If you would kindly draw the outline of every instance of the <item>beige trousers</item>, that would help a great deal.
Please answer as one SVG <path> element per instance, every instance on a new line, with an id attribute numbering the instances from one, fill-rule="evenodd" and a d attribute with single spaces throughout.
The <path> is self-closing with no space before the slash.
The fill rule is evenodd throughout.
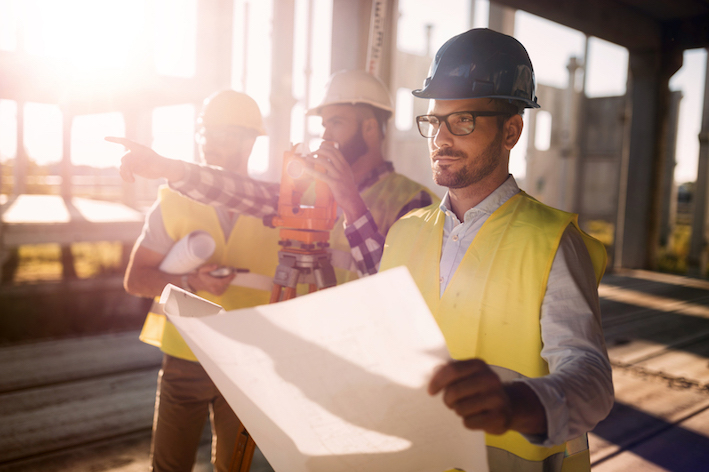
<path id="1" fill-rule="evenodd" d="M 209 415 L 212 431 L 212 462 L 215 472 L 228 472 L 240 422 L 205 371 L 199 363 L 164 355 L 161 370 L 159 374 L 153 426 L 151 449 L 151 463 L 153 472 L 190 472 L 193 466 L 205 420 Z"/>

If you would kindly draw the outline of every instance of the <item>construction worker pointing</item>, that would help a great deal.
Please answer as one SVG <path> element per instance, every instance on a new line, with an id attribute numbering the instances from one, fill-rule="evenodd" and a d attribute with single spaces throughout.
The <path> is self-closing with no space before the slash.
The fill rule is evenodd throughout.
<path id="1" fill-rule="evenodd" d="M 394 171 L 391 162 L 385 161 L 382 151 L 387 123 L 392 114 L 391 100 L 384 84 L 372 75 L 360 70 L 349 70 L 333 74 L 329 80 L 324 101 L 307 113 L 322 117 L 324 143 L 318 150 L 303 159 L 309 174 L 327 182 L 343 214 L 331 233 L 332 263 L 335 268 L 339 284 L 363 275 L 376 273 L 383 248 L 384 238 L 391 225 L 399 218 L 413 209 L 424 207 L 438 200 L 428 189 Z M 134 174 L 149 178 L 166 178 L 171 188 L 198 201 L 260 218 L 276 213 L 279 189 L 279 184 L 258 181 L 239 174 L 165 158 L 146 147 L 123 139 L 109 138 L 114 142 L 124 144 L 129 151 L 122 159 L 121 176 L 131 182 Z M 316 163 L 324 168 L 323 173 L 313 169 Z"/>
<path id="2" fill-rule="evenodd" d="M 172 283 L 220 305 L 228 310 L 266 304 L 270 296 L 270 280 L 277 266 L 278 232 L 263 225 L 260 219 L 202 205 L 162 186 L 157 200 L 147 216 L 145 226 L 133 249 L 125 277 L 125 287 L 130 294 L 146 297 L 158 297 L 167 283 Z M 151 471 L 192 470 L 206 418 L 212 419 L 212 461 L 216 472 L 228 472 L 240 422 L 226 401 L 177 330 L 166 318 L 159 305 L 153 304 L 140 336 L 142 341 L 160 348 L 164 354 L 158 382 L 151 448 Z M 259 108 L 250 96 L 231 90 L 226 90 L 214 94 L 206 100 L 197 122 L 196 136 L 202 163 L 246 176 L 249 157 L 256 138 L 265 133 Z M 194 232 L 209 235 L 214 243 L 214 251 L 205 264 L 184 274 L 173 275 L 162 271 L 160 266 L 173 245 Z M 247 274 L 235 274 L 235 269 L 248 270 Z M 255 285 L 254 280 L 263 280 L 262 286 Z"/>

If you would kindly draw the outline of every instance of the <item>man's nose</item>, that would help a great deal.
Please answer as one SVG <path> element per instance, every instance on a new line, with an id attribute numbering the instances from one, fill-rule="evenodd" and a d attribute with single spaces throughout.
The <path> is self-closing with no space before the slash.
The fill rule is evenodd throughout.
<path id="1" fill-rule="evenodd" d="M 334 141 L 334 139 L 332 139 L 332 135 L 331 131 L 329 131 L 327 127 L 325 127 L 321 135 L 321 138 L 326 141 Z"/>
<path id="2" fill-rule="evenodd" d="M 452 146 L 452 134 L 449 130 L 445 122 L 441 123 L 435 135 L 431 139 L 435 147 Z"/>

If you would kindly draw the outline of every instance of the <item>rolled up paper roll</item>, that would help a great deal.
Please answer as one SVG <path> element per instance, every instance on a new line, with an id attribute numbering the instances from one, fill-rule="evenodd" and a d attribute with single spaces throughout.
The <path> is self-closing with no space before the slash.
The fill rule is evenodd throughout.
<path id="1" fill-rule="evenodd" d="M 190 272 L 205 263 L 213 253 L 216 247 L 216 243 L 210 234 L 205 231 L 198 230 L 190 233 L 175 243 L 161 263 L 159 269 L 164 272 L 172 274 L 182 274 Z"/>

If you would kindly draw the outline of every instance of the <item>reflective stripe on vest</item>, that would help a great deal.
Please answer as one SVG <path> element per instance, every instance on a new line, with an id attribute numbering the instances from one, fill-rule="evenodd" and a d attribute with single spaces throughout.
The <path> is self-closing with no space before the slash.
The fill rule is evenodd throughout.
<path id="1" fill-rule="evenodd" d="M 408 267 L 445 337 L 451 356 L 456 359 L 481 358 L 491 365 L 507 369 L 519 376 L 536 377 L 548 374 L 548 366 L 540 356 L 542 345 L 539 318 L 549 272 L 563 233 L 570 223 L 580 232 L 589 251 L 599 282 L 605 267 L 605 251 L 602 244 L 584 233 L 578 228 L 575 215 L 547 207 L 522 192 L 509 200 L 491 215 L 481 228 L 441 298 L 439 284 L 439 264 L 445 215 L 434 205 L 411 213 L 393 226 L 387 238 L 381 271 L 404 264 Z M 565 445 L 548 448 L 532 445 L 519 433 L 511 431 L 501 435 L 486 435 L 491 471 L 589 470 L 589 463 L 577 458 L 586 454 L 583 450 L 567 451 Z M 575 464 L 573 469 L 567 469 L 567 465 Z"/>
<path id="2" fill-rule="evenodd" d="M 219 296 L 198 290 L 197 295 L 218 304 L 228 310 L 254 306 L 268 303 L 270 298 L 270 283 L 278 263 L 279 235 L 278 230 L 265 227 L 261 219 L 243 215 L 239 216 L 230 233 L 228 240 L 225 240 L 216 211 L 212 207 L 198 203 L 163 186 L 159 191 L 160 203 L 164 225 L 169 236 L 176 242 L 194 230 L 204 230 L 214 238 L 216 245 L 214 253 L 207 262 L 227 266 L 249 269 L 249 273 L 237 274 L 235 282 L 229 286 L 223 295 Z M 159 347 L 167 354 L 187 360 L 197 360 L 174 326 L 166 320 L 158 305 L 154 303 L 143 327 L 140 338 L 145 342 Z"/>

